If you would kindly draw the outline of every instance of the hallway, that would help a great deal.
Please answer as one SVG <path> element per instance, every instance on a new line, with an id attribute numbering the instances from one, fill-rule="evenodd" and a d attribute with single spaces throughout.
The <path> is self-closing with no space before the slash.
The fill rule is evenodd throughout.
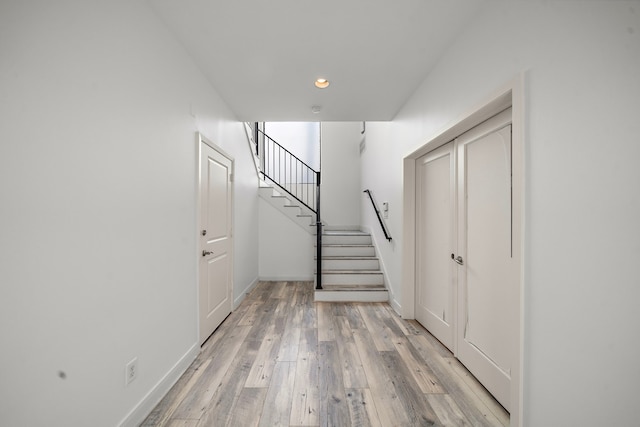
<path id="1" fill-rule="evenodd" d="M 509 415 L 447 350 L 416 322 L 403 320 L 385 303 L 333 303 L 313 301 L 313 284 L 309 282 L 260 282 L 203 346 L 200 355 L 144 422 L 142 426 L 295 426 L 421 426 L 432 425 L 455 426 L 503 426 L 509 424 Z"/>

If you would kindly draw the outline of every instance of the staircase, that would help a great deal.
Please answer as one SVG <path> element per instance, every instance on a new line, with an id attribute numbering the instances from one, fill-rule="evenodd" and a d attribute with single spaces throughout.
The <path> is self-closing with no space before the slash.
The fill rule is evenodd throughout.
<path id="1" fill-rule="evenodd" d="M 352 230 L 332 230 L 325 224 L 320 225 L 320 173 L 313 170 L 261 131 L 256 123 L 253 129 L 245 122 L 245 128 L 255 163 L 256 171 L 261 178 L 259 188 L 259 196 L 308 233 L 317 236 L 314 274 L 318 285 L 318 264 L 321 270 L 321 289 L 315 289 L 315 301 L 387 302 L 389 298 L 380 266 L 370 234 Z M 317 263 L 320 256 L 322 263 Z"/>
<path id="2" fill-rule="evenodd" d="M 383 274 L 380 269 L 379 260 L 375 255 L 375 251 L 370 234 L 361 231 L 345 230 L 328 230 L 323 232 L 322 239 L 322 282 L 323 290 L 315 290 L 315 301 L 343 301 L 376 302 L 388 301 L 388 292 L 385 288 Z"/>

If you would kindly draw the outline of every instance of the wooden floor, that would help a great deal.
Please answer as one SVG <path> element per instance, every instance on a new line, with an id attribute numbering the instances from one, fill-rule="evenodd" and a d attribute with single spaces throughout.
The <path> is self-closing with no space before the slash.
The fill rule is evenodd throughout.
<path id="1" fill-rule="evenodd" d="M 144 422 L 143 426 L 380 426 L 501 426 L 509 424 L 509 415 L 447 350 L 416 322 L 403 320 L 385 303 L 342 303 L 314 302 L 312 282 L 261 282 L 225 321 L 204 345 L 198 358 Z"/>

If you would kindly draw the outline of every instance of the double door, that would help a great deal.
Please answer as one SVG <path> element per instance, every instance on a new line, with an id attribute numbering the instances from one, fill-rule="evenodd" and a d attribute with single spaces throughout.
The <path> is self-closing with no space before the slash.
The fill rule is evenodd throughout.
<path id="1" fill-rule="evenodd" d="M 511 134 L 511 110 L 508 109 L 465 133 L 454 140 L 418 159 L 416 169 L 416 289 L 415 309 L 416 318 L 458 358 L 507 410 L 509 410 L 511 385 L 510 370 L 515 358 L 516 336 L 513 329 L 517 323 L 517 295 L 518 271 L 513 256 L 513 230 Z"/>

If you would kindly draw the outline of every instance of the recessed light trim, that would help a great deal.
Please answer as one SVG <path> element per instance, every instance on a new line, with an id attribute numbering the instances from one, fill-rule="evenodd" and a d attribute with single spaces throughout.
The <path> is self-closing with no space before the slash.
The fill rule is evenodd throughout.
<path id="1" fill-rule="evenodd" d="M 327 88 L 330 84 L 330 83 L 327 79 L 323 78 L 318 78 L 314 83 L 316 87 L 322 89 Z"/>

